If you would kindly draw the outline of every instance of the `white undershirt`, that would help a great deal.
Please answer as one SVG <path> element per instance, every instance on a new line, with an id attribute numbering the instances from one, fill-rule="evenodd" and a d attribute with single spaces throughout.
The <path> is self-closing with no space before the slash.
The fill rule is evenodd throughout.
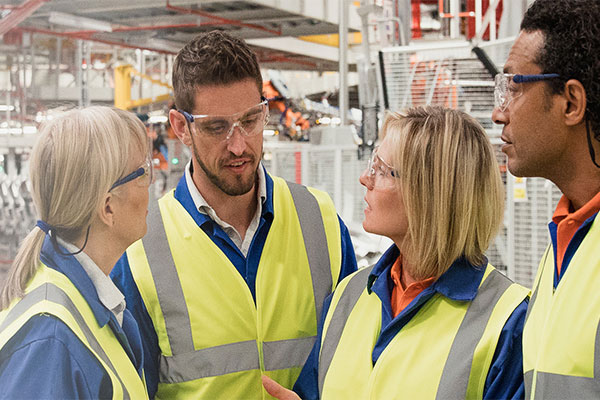
<path id="1" fill-rule="evenodd" d="M 73 256 L 80 264 L 89 277 L 96 290 L 100 302 L 109 310 L 114 314 L 119 324 L 122 326 L 123 318 L 123 314 L 126 304 L 124 296 L 113 282 L 97 265 L 86 253 L 82 252 Z M 65 248 L 68 252 L 73 253 L 78 252 L 80 249 L 76 246 L 57 237 L 58 244 Z"/>
<path id="2" fill-rule="evenodd" d="M 191 160 L 186 166 L 185 171 L 185 175 L 187 187 L 196 208 L 201 213 L 207 215 L 216 223 L 220 226 L 241 252 L 246 257 L 253 238 L 258 228 L 262 211 L 262 206 L 266 200 L 266 182 L 265 173 L 261 162 L 258 168 L 257 205 L 256 211 L 245 233 L 244 239 L 242 240 L 240 233 L 231 225 L 219 218 L 215 211 L 207 202 L 201 194 L 194 183 L 190 172 L 191 166 Z"/>

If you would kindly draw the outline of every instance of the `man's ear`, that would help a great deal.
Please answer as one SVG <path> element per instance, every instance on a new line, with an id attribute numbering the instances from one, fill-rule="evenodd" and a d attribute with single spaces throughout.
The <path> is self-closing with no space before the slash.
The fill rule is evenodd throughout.
<path id="1" fill-rule="evenodd" d="M 563 95 L 566 101 L 566 107 L 564 116 L 565 118 L 565 123 L 569 126 L 574 126 L 583 122 L 584 120 L 587 104 L 586 92 L 581 82 L 575 79 L 571 79 L 566 82 Z"/>
<path id="2" fill-rule="evenodd" d="M 188 128 L 188 124 L 183 114 L 176 110 L 172 109 L 169 112 L 169 120 L 174 132 L 181 142 L 188 147 L 192 146 L 192 142 L 190 137 L 190 133 Z"/>
<path id="3" fill-rule="evenodd" d="M 104 224 L 109 227 L 113 226 L 115 222 L 115 198 L 112 193 L 107 193 L 104 198 L 102 205 L 98 212 L 98 219 Z"/>

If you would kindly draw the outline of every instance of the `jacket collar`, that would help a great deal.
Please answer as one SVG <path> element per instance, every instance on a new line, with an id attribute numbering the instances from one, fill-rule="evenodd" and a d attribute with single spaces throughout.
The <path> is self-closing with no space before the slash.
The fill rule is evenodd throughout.
<path id="1" fill-rule="evenodd" d="M 430 289 L 452 300 L 461 301 L 470 301 L 474 299 L 484 274 L 487 264 L 487 258 L 479 265 L 474 265 L 470 263 L 465 259 L 461 257 L 453 262 L 449 269 L 435 282 L 431 285 Z M 374 267 L 369 277 L 367 285 L 367 289 L 370 293 L 374 284 L 383 273 L 385 281 L 391 280 L 389 274 L 389 270 L 399 255 L 399 251 L 394 243 L 381 257 Z M 393 282 L 387 285 L 393 288 Z"/>
<path id="2" fill-rule="evenodd" d="M 40 257 L 42 262 L 47 266 L 61 273 L 66 276 L 81 294 L 89 305 L 100 327 L 102 327 L 107 324 L 113 315 L 100 301 L 96 290 L 91 280 L 78 261 L 71 255 L 65 255 L 69 253 L 65 248 L 57 244 L 58 249 L 65 254 L 60 254 L 54 247 L 49 235 L 47 234 L 43 243 Z"/>

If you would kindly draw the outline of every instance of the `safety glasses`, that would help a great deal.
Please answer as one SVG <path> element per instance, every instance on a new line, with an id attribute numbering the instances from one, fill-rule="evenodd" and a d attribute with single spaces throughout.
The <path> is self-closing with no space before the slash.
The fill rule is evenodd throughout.
<path id="1" fill-rule="evenodd" d="M 498 73 L 495 77 L 494 98 L 495 96 L 495 107 L 504 112 L 513 100 L 517 98 L 523 94 L 523 89 L 521 84 L 535 82 L 552 79 L 560 77 L 560 75 L 555 73 L 547 74 L 542 74 L 526 75 L 516 74 Z"/>
<path id="2" fill-rule="evenodd" d="M 146 159 L 144 163 L 138 168 L 131 173 L 120 179 L 115 182 L 112 186 L 109 191 L 111 191 L 117 187 L 125 184 L 131 181 L 135 181 L 140 186 L 149 186 L 153 181 L 153 170 L 152 163 L 150 159 Z"/>
<path id="3" fill-rule="evenodd" d="M 268 111 L 268 101 L 262 97 L 262 101 L 258 104 L 238 113 L 229 115 L 194 115 L 182 110 L 178 110 L 194 128 L 197 134 L 219 141 L 225 141 L 231 138 L 236 127 L 238 127 L 243 136 L 254 136 L 262 132 L 268 121 L 269 114 Z"/>
<path id="4" fill-rule="evenodd" d="M 382 159 L 378 154 L 378 147 L 375 147 L 369 160 L 365 174 L 366 178 L 370 181 L 373 187 L 382 188 L 392 188 L 395 184 L 395 178 L 400 177 L 396 169 L 395 169 Z"/>

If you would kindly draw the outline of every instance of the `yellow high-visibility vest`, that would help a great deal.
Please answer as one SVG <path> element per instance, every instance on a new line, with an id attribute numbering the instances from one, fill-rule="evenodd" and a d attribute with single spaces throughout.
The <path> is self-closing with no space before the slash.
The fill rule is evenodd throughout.
<path id="1" fill-rule="evenodd" d="M 528 309 L 523 335 L 524 366 L 526 398 L 547 399 L 587 399 L 600 398 L 600 225 L 597 216 L 586 236 L 575 253 L 555 290 L 553 282 L 555 266 L 552 245 L 548 247 L 540 263 L 534 286 L 534 290 Z"/>
<path id="2" fill-rule="evenodd" d="M 0 313 L 0 349 L 15 335 L 28 320 L 37 315 L 44 314 L 52 315 L 65 323 L 97 359 L 111 379 L 113 394 L 113 399 L 139 399 L 148 398 L 145 384 L 112 329 L 108 324 L 100 327 L 92 310 L 85 299 L 69 279 L 63 274 L 53 269 L 41 264 L 34 276 L 28 285 L 23 298 L 15 301 L 6 309 Z M 67 375 L 71 371 L 64 371 Z"/>
<path id="3" fill-rule="evenodd" d="M 314 343 L 323 300 L 335 288 L 341 268 L 341 243 L 339 221 L 332 202 L 326 193 L 274 178 L 273 197 L 274 216 L 260 260 L 256 280 L 256 304 L 245 281 L 227 257 L 196 223 L 171 192 L 159 200 L 157 209 L 151 209 L 148 218 L 149 226 L 148 235 L 127 250 L 132 273 L 155 328 L 161 352 L 157 398 L 258 399 L 270 397 L 262 387 L 260 376 L 264 373 L 289 388 L 293 385 Z"/>
<path id="4" fill-rule="evenodd" d="M 372 353 L 381 331 L 381 300 L 376 294 L 367 292 L 367 280 L 373 267 L 359 271 L 342 281 L 335 292 L 325 321 L 319 358 L 318 382 L 321 399 L 482 399 L 486 379 L 502 328 L 515 309 L 527 296 L 529 290 L 512 282 L 489 264 L 473 301 L 455 301 L 437 293 L 423 305 L 404 327 L 398 332 L 373 365 Z"/>

